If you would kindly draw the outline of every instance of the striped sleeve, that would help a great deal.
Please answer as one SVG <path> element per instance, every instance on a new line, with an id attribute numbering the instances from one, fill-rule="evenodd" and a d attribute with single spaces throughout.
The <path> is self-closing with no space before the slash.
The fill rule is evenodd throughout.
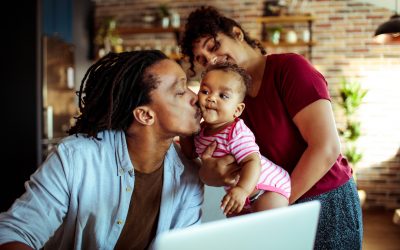
<path id="1" fill-rule="evenodd" d="M 255 141 L 255 137 L 251 130 L 244 124 L 243 120 L 239 120 L 232 129 L 231 133 L 231 137 L 228 142 L 228 146 L 229 150 L 239 164 L 246 156 L 247 156 L 255 152 L 259 154 L 259 148 Z"/>

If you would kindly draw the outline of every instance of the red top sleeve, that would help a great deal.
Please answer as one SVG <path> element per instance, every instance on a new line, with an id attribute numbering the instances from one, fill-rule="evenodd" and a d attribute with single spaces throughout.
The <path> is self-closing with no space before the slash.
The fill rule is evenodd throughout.
<path id="1" fill-rule="evenodd" d="M 282 64 L 280 68 L 280 81 L 276 81 L 276 86 L 289 113 L 292 118 L 302 109 L 312 103 L 320 99 L 325 99 L 330 100 L 329 94 L 326 81 L 322 74 L 317 71 L 304 57 L 294 54 L 288 54 L 287 58 L 282 59 Z"/>

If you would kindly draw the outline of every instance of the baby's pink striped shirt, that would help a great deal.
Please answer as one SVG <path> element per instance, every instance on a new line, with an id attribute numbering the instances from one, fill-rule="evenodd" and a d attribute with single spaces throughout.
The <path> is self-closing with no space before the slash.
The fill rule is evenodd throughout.
<path id="1" fill-rule="evenodd" d="M 284 169 L 278 166 L 268 159 L 260 154 L 258 145 L 256 144 L 254 135 L 251 130 L 247 127 L 241 119 L 236 119 L 236 121 L 221 131 L 216 134 L 208 136 L 204 135 L 204 126 L 196 137 L 194 141 L 197 155 L 202 155 L 207 146 L 215 140 L 217 143 L 217 147 L 213 154 L 213 157 L 221 157 L 229 154 L 233 155 L 238 163 L 239 163 L 248 155 L 256 152 L 261 158 L 261 165 L 262 163 L 261 174 L 256 187 L 257 189 L 276 192 L 281 194 L 287 198 L 290 196 L 291 190 L 290 176 Z"/>

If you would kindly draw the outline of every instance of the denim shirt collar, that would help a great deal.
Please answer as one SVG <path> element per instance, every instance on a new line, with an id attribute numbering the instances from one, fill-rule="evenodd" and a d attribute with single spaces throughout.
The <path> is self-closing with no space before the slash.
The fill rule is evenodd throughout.
<path id="1" fill-rule="evenodd" d="M 134 170 L 129 154 L 126 141 L 125 133 L 122 131 L 118 131 L 114 134 L 115 138 L 115 141 L 114 139 L 115 145 L 115 152 L 117 161 L 117 168 L 118 166 L 117 172 L 118 176 L 120 176 L 127 172 L 132 176 L 133 176 Z"/>
<path id="2" fill-rule="evenodd" d="M 123 131 L 117 131 L 114 136 L 115 136 L 115 150 L 116 158 L 118 162 L 117 163 L 118 168 L 117 173 L 118 176 L 122 175 L 127 172 L 132 176 L 134 175 L 134 168 L 131 161 L 128 150 L 125 134 Z M 172 173 L 177 180 L 179 177 L 182 173 L 184 169 L 183 163 L 179 159 L 179 157 L 175 149 L 174 143 L 172 143 L 169 148 L 166 154 L 164 161 L 164 174 L 167 171 Z"/>

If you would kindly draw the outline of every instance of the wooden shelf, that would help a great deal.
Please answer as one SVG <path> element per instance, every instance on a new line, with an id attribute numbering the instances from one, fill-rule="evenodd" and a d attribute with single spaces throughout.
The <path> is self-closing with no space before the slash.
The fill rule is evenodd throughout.
<path id="1" fill-rule="evenodd" d="M 283 42 L 283 41 L 276 44 L 275 44 L 271 42 L 262 42 L 263 46 L 268 47 L 290 47 L 307 46 L 312 46 L 316 45 L 316 42 L 314 41 L 310 42 L 306 42 L 300 41 L 295 43 L 291 43 Z"/>
<path id="2" fill-rule="evenodd" d="M 169 27 L 165 28 L 161 27 L 118 27 L 117 30 L 117 32 L 121 35 L 143 34 L 156 33 L 180 33 L 182 30 L 182 28 L 177 28 Z"/>
<path id="3" fill-rule="evenodd" d="M 309 16 L 306 15 L 302 16 L 268 16 L 258 17 L 257 20 L 258 23 L 287 23 L 306 22 L 310 22 L 315 20 L 315 17 L 313 16 Z"/>
<path id="4" fill-rule="evenodd" d="M 273 47 L 307 47 L 307 54 L 310 60 L 312 56 L 312 47 L 317 43 L 313 39 L 312 26 L 313 22 L 316 18 L 311 15 L 288 15 L 284 16 L 263 16 L 256 19 L 257 23 L 260 23 L 262 27 L 261 34 L 261 39 L 263 46 L 272 48 Z M 285 41 L 281 41 L 276 44 L 273 43 L 268 40 L 268 27 L 274 26 L 268 24 L 274 24 L 283 30 L 283 34 L 286 31 L 291 30 L 295 31 L 296 27 L 295 23 L 305 23 L 309 32 L 309 38 L 310 42 L 306 42 L 299 40 L 294 43 L 289 43 Z"/>
<path id="5" fill-rule="evenodd" d="M 170 27 L 164 28 L 159 26 L 141 27 L 135 26 L 131 26 L 133 27 L 118 27 L 117 30 L 118 34 L 123 36 L 124 35 L 146 34 L 170 33 L 174 34 L 177 43 L 178 43 L 180 36 L 181 32 L 183 31 L 183 27 L 173 28 L 175 27 Z M 173 53 L 168 55 L 168 57 L 174 60 L 178 61 L 182 58 L 182 54 Z"/>

